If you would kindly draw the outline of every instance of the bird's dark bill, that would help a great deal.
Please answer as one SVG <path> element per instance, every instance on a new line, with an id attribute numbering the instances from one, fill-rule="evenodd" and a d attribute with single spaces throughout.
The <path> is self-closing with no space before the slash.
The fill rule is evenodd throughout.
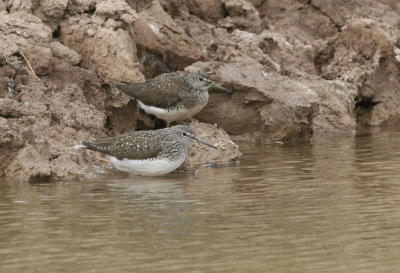
<path id="1" fill-rule="evenodd" d="M 213 87 L 218 90 L 229 93 L 230 94 L 234 93 L 230 90 L 220 86 L 214 83 L 212 86 Z"/>
<path id="2" fill-rule="evenodd" d="M 193 138 L 194 140 L 198 142 L 208 146 L 212 148 L 217 149 L 217 147 L 213 146 L 213 145 L 206 142 L 200 140 L 196 138 Z"/>

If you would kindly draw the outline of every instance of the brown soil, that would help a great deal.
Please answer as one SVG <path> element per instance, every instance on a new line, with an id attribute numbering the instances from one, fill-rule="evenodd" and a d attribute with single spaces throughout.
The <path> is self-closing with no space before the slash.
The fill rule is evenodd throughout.
<path id="1" fill-rule="evenodd" d="M 217 152 L 194 144 L 184 168 L 207 162 L 228 162 L 239 157 L 238 146 L 231 142 L 230 137 L 266 142 L 310 138 L 317 133 L 334 131 L 354 134 L 357 124 L 375 125 L 398 124 L 400 120 L 400 47 L 400 7 L 398 1 L 382 0 L 316 0 L 310 1 L 278 0 L 162 0 L 158 1 L 142 0 L 80 0 L 26 1 L 13 0 L 0 3 L 0 82 L 0 176 L 18 177 L 25 180 L 95 176 L 105 165 L 94 159 L 98 154 L 88 151 L 76 151 L 70 147 L 82 140 L 114 135 L 133 130 L 153 129 L 161 123 L 138 108 L 136 102 L 114 87 L 117 82 L 140 82 L 166 72 L 203 70 L 210 73 L 215 81 L 234 92 L 231 96 L 211 89 L 209 104 L 191 122 L 199 137 L 221 147 Z M 33 74 L 24 57 L 32 66 L 37 78 Z"/>

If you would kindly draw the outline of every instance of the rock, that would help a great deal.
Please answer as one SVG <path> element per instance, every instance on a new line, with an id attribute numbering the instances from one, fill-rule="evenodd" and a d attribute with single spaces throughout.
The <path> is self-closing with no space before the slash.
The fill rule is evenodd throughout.
<path id="1" fill-rule="evenodd" d="M 203 48 L 207 59 L 221 62 L 236 63 L 246 63 L 257 62 L 264 66 L 265 72 L 277 72 L 285 75 L 308 74 L 317 74 L 314 64 L 314 51 L 312 47 L 292 37 L 287 37 L 276 31 L 270 30 L 265 30 L 258 35 L 253 33 L 236 29 L 230 33 L 226 29 L 218 28 L 201 20 L 194 16 L 186 16 L 178 22 L 183 26 L 199 47 Z"/>
<path id="2" fill-rule="evenodd" d="M 385 32 L 373 21 L 368 19 L 363 19 L 350 22 L 339 35 L 325 41 L 321 48 L 316 54 L 315 63 L 319 73 L 323 78 L 330 79 L 340 78 L 350 82 L 357 82 L 365 73 L 369 72 L 379 66 L 380 58 L 394 57 L 393 46 Z"/>
<path id="3" fill-rule="evenodd" d="M 275 71 L 288 76 L 303 76 L 308 74 L 313 75 L 317 75 L 317 71 L 314 62 L 314 48 L 299 40 L 292 37 L 287 37 L 276 31 L 270 30 L 264 30 L 258 37 L 260 48 L 265 55 L 269 56 L 269 61 L 266 57 L 262 63 L 268 64 L 271 67 L 275 68 Z"/>
<path id="4" fill-rule="evenodd" d="M 399 21 L 398 12 L 392 7 L 396 4 L 388 3 L 387 5 L 378 2 L 389 2 L 391 1 L 357 0 L 348 1 L 334 0 L 317 0 L 307 1 L 285 0 L 272 0 L 264 1 L 256 5 L 261 17 L 266 25 L 270 25 L 280 32 L 304 41 L 311 42 L 317 39 L 324 39 L 334 35 L 345 25 L 351 20 L 358 19 L 372 19 L 377 21 L 378 25 L 388 33 L 390 40 L 394 43 L 399 40 L 400 31 L 397 25 Z"/>
<path id="5" fill-rule="evenodd" d="M 53 63 L 53 72 L 51 76 L 51 83 L 58 88 L 67 82 L 74 83 L 82 90 L 87 103 L 93 105 L 98 110 L 102 112 L 106 111 L 107 104 L 112 102 L 111 94 L 108 93 L 107 85 L 102 84 L 102 82 L 95 70 L 89 70 L 82 68 L 78 66 L 72 66 L 70 62 L 66 61 L 67 60 L 57 58 Z M 118 97 L 120 103 L 127 103 L 128 100 L 122 102 L 124 98 Z"/>
<path id="6" fill-rule="evenodd" d="M 371 125 L 378 125 L 384 123 L 392 124 L 398 122 L 400 113 L 397 109 L 395 101 L 398 96 L 397 92 L 398 88 L 397 84 L 400 79 L 399 67 L 394 52 L 394 48 L 388 36 L 383 29 L 379 27 L 375 21 L 368 19 L 361 19 L 352 21 L 344 27 L 342 32 L 336 36 L 322 43 L 319 48 L 316 55 L 315 62 L 317 68 L 321 76 L 327 79 L 340 79 L 358 85 L 357 103 L 356 108 L 359 122 Z"/>
<path id="7" fill-rule="evenodd" d="M 334 22 L 319 9 L 314 7 L 313 5 L 315 1 L 278 0 L 272 0 L 270 1 L 264 1 L 258 4 L 258 10 L 263 21 L 264 25 L 271 26 L 269 29 L 289 38 L 286 39 L 293 38 L 309 44 L 318 39 L 324 39 L 336 34 L 338 30 Z"/>
<path id="8" fill-rule="evenodd" d="M 262 21 L 256 8 L 252 4 L 245 0 L 223 0 L 222 2 L 226 11 L 229 15 L 228 17 L 219 22 L 219 25 L 225 28 L 230 29 L 237 28 L 242 30 L 246 30 L 250 32 L 259 33 L 263 30 Z"/>
<path id="9" fill-rule="evenodd" d="M 35 11 L 35 15 L 39 17 L 45 23 L 54 31 L 56 30 L 59 22 L 64 14 L 64 12 L 66 9 L 68 2 L 68 0 L 49 0 L 45 1 L 40 1 L 39 7 L 34 9 Z"/>
<path id="10" fill-rule="evenodd" d="M 380 2 L 387 5 L 397 12 L 398 13 L 400 13 L 400 2 L 399 2 L 396 0 L 377 0 Z"/>
<path id="11" fill-rule="evenodd" d="M 52 67 L 51 61 L 52 53 L 50 48 L 46 47 L 39 46 L 33 45 L 27 45 L 24 51 L 24 53 L 30 64 L 35 72 L 37 76 L 43 76 L 47 75 L 51 73 Z"/>
<path id="12" fill-rule="evenodd" d="M 91 173 L 92 170 L 88 168 L 88 160 L 83 157 L 83 155 L 79 154 L 75 151 L 71 152 L 67 152 L 63 151 L 65 152 L 56 153 L 55 158 L 50 161 L 51 165 L 50 164 L 51 172 L 52 176 L 61 178 L 63 177 L 86 178 L 94 178 L 95 174 Z"/>
<path id="13" fill-rule="evenodd" d="M 153 0 L 128 0 L 126 1 L 132 8 L 132 9 L 138 12 L 140 12 L 149 6 Z M 169 1 L 165 1 L 161 0 L 160 2 L 167 2 Z"/>
<path id="14" fill-rule="evenodd" d="M 8 119 L 0 119 L 0 126 L 1 130 L 0 139 L 0 148 L 8 153 L 6 158 L 0 157 L 0 173 L 24 180 L 41 180 L 53 177 L 72 177 L 76 176 L 87 177 L 92 177 L 92 173 L 85 173 L 81 164 L 87 165 L 87 160 L 83 156 L 67 150 L 81 140 L 90 138 L 92 134 L 97 135 L 102 135 L 105 120 L 104 113 L 96 110 L 94 106 L 86 104 L 83 91 L 71 84 L 66 84 L 63 88 L 54 94 L 45 90 L 47 97 L 40 99 L 38 88 L 23 91 L 31 94 L 36 92 L 37 101 L 26 95 L 22 97 L 28 102 L 21 103 L 9 98 L 0 99 L 0 115 Z M 48 107 L 47 102 L 52 102 Z"/>
<path id="15" fill-rule="evenodd" d="M 104 0 L 69 0 L 67 6 L 67 10 L 70 14 L 75 15 L 86 13 L 91 14 L 89 13 L 94 13 L 96 4 L 101 2 Z"/>
<path id="16" fill-rule="evenodd" d="M 187 1 L 187 6 L 190 13 L 210 22 L 216 22 L 224 17 L 224 11 L 223 4 L 218 0 L 191 0 Z"/>
<path id="17" fill-rule="evenodd" d="M 22 12 L 8 13 L 4 11 L 0 11 L 0 28 L 2 32 L 0 42 L 0 51 L 4 53 L 5 56 L 10 56 L 18 52 L 29 44 L 41 46 L 48 45 L 51 39 L 51 29 L 42 23 L 40 19 L 30 13 Z"/>
<path id="18" fill-rule="evenodd" d="M 51 170 L 48 159 L 44 158 L 35 148 L 29 145 L 19 151 L 13 160 L 7 167 L 5 171 L 5 175 L 11 177 L 15 177 L 22 180 L 29 181 L 41 181 L 49 179 L 51 175 Z"/>
<path id="19" fill-rule="evenodd" d="M 60 18 L 64 13 L 66 7 L 68 3 L 68 0 L 50 0 L 46 1 L 41 1 L 40 4 L 40 8 L 43 13 L 47 16 L 54 18 Z"/>
<path id="20" fill-rule="evenodd" d="M 53 55 L 59 58 L 64 58 L 68 60 L 72 65 L 78 65 L 82 58 L 77 52 L 62 44 L 58 42 L 53 42 L 49 44 Z"/>
<path id="21" fill-rule="evenodd" d="M 116 31 L 108 28 L 101 28 L 96 35 L 96 41 L 94 48 L 93 54 L 90 59 L 97 64 L 97 69 L 106 82 L 112 83 L 119 82 L 140 82 L 144 80 L 136 55 L 136 48 L 131 45 L 135 42 L 128 33 L 120 29 Z"/>
<path id="22" fill-rule="evenodd" d="M 210 97 L 209 102 L 201 112 L 195 116 L 201 121 L 213 124 L 217 124 L 230 134 L 240 135 L 249 132 L 255 132 L 262 128 L 262 120 L 258 112 L 260 107 L 265 104 L 270 103 L 273 99 L 269 94 L 263 93 L 260 86 L 255 87 L 257 77 L 257 73 L 261 73 L 261 66 L 254 68 L 253 64 L 240 64 L 234 65 L 230 64 L 208 63 L 197 63 L 187 69 L 190 71 L 194 70 L 212 71 L 213 80 L 227 88 L 231 89 L 234 93 L 230 96 L 226 94 L 210 92 Z M 251 67 L 251 71 L 247 69 Z"/>
<path id="23" fill-rule="evenodd" d="M 327 17 L 336 25 L 340 28 L 346 25 L 352 20 L 365 19 L 370 19 L 375 21 L 379 27 L 381 27 L 387 34 L 392 43 L 397 43 L 400 38 L 400 29 L 396 26 L 400 23 L 399 14 L 393 8 L 378 1 L 370 0 L 356 0 L 348 1 L 332 0 L 334 1 L 326 0 L 311 0 L 311 5 Z"/>
<path id="24" fill-rule="evenodd" d="M 242 155 L 239 151 L 238 145 L 233 142 L 225 131 L 215 125 L 213 125 L 196 121 L 193 121 L 188 125 L 195 130 L 196 137 L 217 147 L 217 150 L 214 149 L 199 143 L 193 142 L 187 157 L 182 167 L 186 169 L 192 169 L 205 163 L 214 164 L 226 164 L 231 163 L 239 158 Z"/>
<path id="25" fill-rule="evenodd" d="M 175 18 L 182 15 L 183 14 L 188 12 L 188 1 L 186 0 L 163 0 L 157 1 L 155 2 L 159 2 L 163 8 L 164 11 L 171 15 L 171 17 Z M 153 0 L 146 0 L 142 1 L 147 3 L 147 5 L 143 8 L 145 9 L 152 5 L 155 1 Z M 137 2 L 142 2 L 141 0 L 137 0 Z"/>
<path id="26" fill-rule="evenodd" d="M 265 141 L 281 140 L 296 137 L 310 137 L 312 133 L 312 119 L 318 108 L 319 98 L 314 91 L 300 83 L 283 76 L 272 73 L 266 73 L 261 65 L 253 63 L 230 64 L 210 63 L 196 63 L 189 70 L 199 70 L 212 71 L 213 79 L 224 83 L 224 87 L 230 88 L 234 92 L 230 98 L 221 94 L 216 95 L 211 94 L 208 105 L 195 117 L 201 121 L 219 125 L 230 134 L 238 135 L 248 133 L 262 134 Z"/>
<path id="27" fill-rule="evenodd" d="M 191 38 L 185 34 L 184 30 L 165 12 L 157 1 L 154 1 L 149 8 L 143 11 L 139 15 L 139 19 L 134 24 L 134 31 L 136 35 L 136 43 L 144 52 L 140 55 L 143 55 L 148 52 L 156 53 L 164 58 L 164 60 L 169 63 L 169 66 L 176 69 L 180 69 L 202 58 L 202 54 Z"/>
<path id="28" fill-rule="evenodd" d="M 16 78 L 16 90 L 18 93 L 18 95 L 12 99 L 17 100 L 21 104 L 21 108 L 25 109 L 27 115 L 31 115 L 29 111 L 31 108 L 35 114 L 42 114 L 42 111 L 38 112 L 37 109 L 33 109 L 32 104 L 36 104 L 41 105 L 43 109 L 47 109 L 46 105 L 51 101 L 51 96 L 48 95 L 48 90 L 42 81 L 34 79 L 29 73 L 20 78 Z M 43 120 L 45 117 L 41 115 L 40 118 Z"/>
<path id="29" fill-rule="evenodd" d="M 31 0 L 25 1 L 27 0 L 11 0 L 6 3 L 7 7 L 10 12 L 16 12 L 20 11 L 31 12 L 33 8 L 33 5 Z"/>
<path id="30" fill-rule="evenodd" d="M 15 100 L 13 100 L 9 98 L 0 98 L 0 117 L 17 118 L 21 117 L 25 114 L 24 113 L 23 109 L 21 109 L 21 105 Z"/>
<path id="31" fill-rule="evenodd" d="M 272 103 L 264 105 L 259 109 L 260 116 L 263 122 L 261 129 L 262 135 L 265 142 L 286 141 L 297 139 L 311 139 L 313 132 L 313 118 L 318 112 L 319 99 L 315 91 L 314 91 L 307 86 L 295 81 L 288 79 L 284 77 L 271 75 L 271 79 L 265 82 L 271 85 L 267 88 L 267 92 L 270 92 L 273 99 Z"/>
<path id="32" fill-rule="evenodd" d="M 113 1 L 103 1 L 97 4 L 96 5 L 95 15 L 101 17 L 105 21 L 111 19 L 116 20 L 120 20 L 127 24 L 131 24 L 135 22 L 138 18 L 138 14 L 124 1 L 120 0 L 115 0 Z"/>
<path id="33" fill-rule="evenodd" d="M 55 94 L 49 107 L 52 117 L 64 127 L 72 127 L 79 130 L 80 129 L 92 130 L 97 133 L 101 132 L 105 122 L 105 118 L 104 114 L 100 112 L 93 106 L 87 104 L 82 90 L 74 84 L 69 84 L 67 83 L 62 86 L 61 90 Z"/>
<path id="34" fill-rule="evenodd" d="M 314 114 L 312 121 L 312 129 L 314 134 L 320 132 L 348 132 L 355 135 L 356 129 L 355 99 L 357 96 L 357 90 L 356 86 L 339 80 L 326 80 L 316 76 L 308 76 L 295 79 L 315 92 L 318 96 L 320 101 L 319 102 L 318 109 Z"/>
<path id="35" fill-rule="evenodd" d="M 5 175 L 5 170 L 10 163 L 14 158 L 19 150 L 24 144 L 23 136 L 19 132 L 12 128 L 5 117 L 2 116 L 8 117 L 2 111 L 0 114 L 0 152 L 1 150 L 0 157 L 0 177 Z"/>
<path id="36" fill-rule="evenodd" d="M 137 15 L 126 3 L 120 0 L 113 0 L 106 3 L 102 2 L 96 5 L 96 12 L 94 16 L 88 18 L 77 16 L 69 18 L 61 24 L 61 39 L 63 44 L 73 49 L 82 56 L 82 66 L 87 68 L 94 64 L 98 72 L 105 82 L 111 83 L 124 82 L 139 82 L 144 80 L 137 57 L 136 50 L 134 33 L 130 23 L 136 19 Z M 115 14 L 109 13 L 108 8 L 115 12 Z"/>

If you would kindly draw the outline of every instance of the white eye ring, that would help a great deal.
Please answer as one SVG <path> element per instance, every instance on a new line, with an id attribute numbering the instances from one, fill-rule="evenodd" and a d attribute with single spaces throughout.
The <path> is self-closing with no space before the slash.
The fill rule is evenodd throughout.
<path id="1" fill-rule="evenodd" d="M 182 132 L 182 136 L 187 136 L 187 133 L 186 132 Z"/>

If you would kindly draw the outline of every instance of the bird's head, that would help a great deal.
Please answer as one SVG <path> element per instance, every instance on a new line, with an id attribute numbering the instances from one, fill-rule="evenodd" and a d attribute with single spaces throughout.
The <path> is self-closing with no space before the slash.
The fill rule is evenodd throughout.
<path id="1" fill-rule="evenodd" d="M 174 138 L 178 139 L 183 143 L 187 144 L 188 145 L 193 141 L 199 142 L 212 148 L 217 149 L 216 147 L 206 142 L 200 140 L 195 137 L 195 133 L 193 129 L 191 127 L 184 125 L 179 125 L 167 128 L 167 130 L 169 130 L 169 132 Z"/>
<path id="2" fill-rule="evenodd" d="M 208 90 L 208 88 L 213 87 L 220 90 L 228 93 L 232 93 L 232 91 L 228 89 L 222 87 L 214 83 L 211 78 L 207 73 L 200 71 L 196 71 L 198 72 L 192 72 L 188 74 L 185 76 L 185 80 L 189 85 L 195 89 Z"/>

